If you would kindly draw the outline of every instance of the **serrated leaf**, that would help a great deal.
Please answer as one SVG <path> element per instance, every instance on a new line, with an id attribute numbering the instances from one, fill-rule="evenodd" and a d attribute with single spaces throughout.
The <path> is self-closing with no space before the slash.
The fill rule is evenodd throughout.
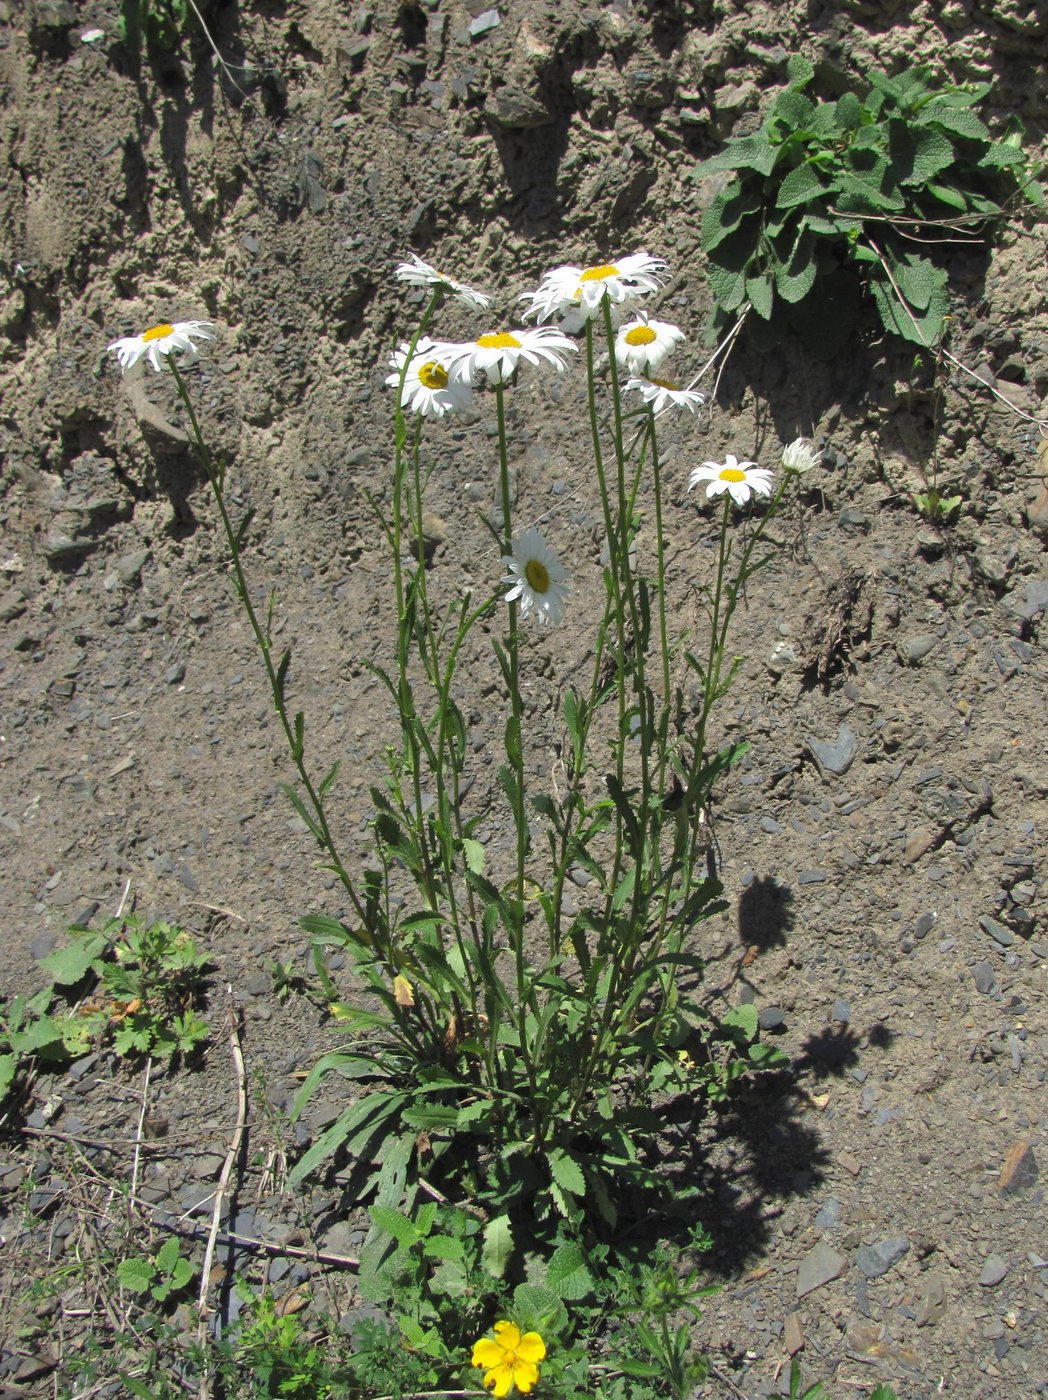
<path id="1" fill-rule="evenodd" d="M 495 1278 L 503 1278 L 513 1255 L 514 1245 L 509 1215 L 503 1215 L 490 1220 L 484 1230 L 481 1260 L 484 1268 Z"/>
<path id="2" fill-rule="evenodd" d="M 165 1275 L 171 1274 L 179 1257 L 179 1244 L 177 1238 L 171 1237 L 159 1249 L 154 1260 L 155 1266 L 158 1271 Z"/>
<path id="3" fill-rule="evenodd" d="M 941 337 L 948 308 L 945 272 L 935 269 L 937 277 L 926 311 L 913 310 L 912 317 L 900 302 L 897 294 L 886 276 L 875 276 L 870 278 L 870 288 L 883 323 L 888 331 L 911 343 L 926 347 L 934 346 Z"/>
<path id="4" fill-rule="evenodd" d="M 774 289 L 771 277 L 766 274 L 760 277 L 747 279 L 746 286 L 746 292 L 747 298 L 754 310 L 762 319 L 768 320 L 771 316 L 774 299 Z"/>
<path id="5" fill-rule="evenodd" d="M 751 1041 L 756 1037 L 758 1030 L 758 1014 L 755 1007 L 750 1004 L 741 1004 L 719 1018 L 719 1026 L 730 1031 L 738 1030 L 747 1041 Z"/>
<path id="6" fill-rule="evenodd" d="M 118 1281 L 121 1286 L 137 1294 L 142 1294 L 149 1291 L 156 1276 L 156 1271 L 151 1261 L 140 1256 L 119 1261 L 117 1272 Z"/>
<path id="7" fill-rule="evenodd" d="M 803 54 L 795 53 L 790 55 L 787 61 L 787 74 L 790 86 L 798 90 L 807 86 L 814 77 L 815 70 L 811 62 Z"/>
<path id="8" fill-rule="evenodd" d="M 778 158 L 778 148 L 772 146 L 766 133 L 762 130 L 751 136 L 729 140 L 724 151 L 705 161 L 692 173 L 696 176 L 703 175 L 716 171 L 732 169 L 753 170 L 764 176 L 770 175 Z"/>
<path id="9" fill-rule="evenodd" d="M 954 163 L 955 153 L 952 144 L 941 132 L 929 127 L 919 127 L 901 119 L 888 122 L 889 177 L 892 183 L 905 186 L 923 184 Z"/>
<path id="10" fill-rule="evenodd" d="M 862 108 L 857 96 L 851 92 L 846 92 L 837 100 L 835 115 L 838 128 L 845 132 L 858 130 L 861 123 L 862 113 Z"/>
<path id="11" fill-rule="evenodd" d="M 58 949 L 39 961 L 40 965 L 57 986 L 74 986 L 83 979 L 105 950 L 108 941 L 103 934 L 97 934 L 92 937 L 79 939 L 64 948 Z"/>
<path id="12" fill-rule="evenodd" d="M 392 1237 L 402 1246 L 409 1247 L 417 1243 L 422 1236 L 414 1223 L 405 1217 L 401 1212 L 386 1206 L 376 1205 L 371 1207 L 369 1214 L 375 1226 Z"/>
<path id="13" fill-rule="evenodd" d="M 463 1259 L 464 1253 L 464 1245 L 462 1240 L 454 1237 L 439 1235 L 426 1240 L 423 1250 L 423 1254 L 428 1257 L 446 1261 Z"/>
<path id="14" fill-rule="evenodd" d="M 581 1166 L 575 1157 L 564 1149 L 554 1148 L 549 1151 L 547 1158 L 553 1180 L 561 1189 L 575 1196 L 583 1196 L 586 1189 L 586 1181 Z"/>
<path id="15" fill-rule="evenodd" d="M 700 228 L 701 244 L 708 253 L 718 247 L 748 219 L 754 218 L 761 210 L 762 200 L 759 191 L 751 186 L 745 187 L 738 183 L 734 183 L 716 197 L 705 211 Z"/>
<path id="16" fill-rule="evenodd" d="M 550 1258 L 546 1273 L 546 1282 L 551 1291 L 563 1299 L 576 1300 L 587 1296 L 593 1292 L 594 1282 L 588 1269 L 582 1249 L 576 1242 L 572 1241 L 559 1245 Z"/>
<path id="17" fill-rule="evenodd" d="M 479 841 L 469 838 L 463 838 L 463 851 L 467 866 L 475 874 L 483 874 L 485 862 L 485 853 L 483 845 Z"/>
<path id="18" fill-rule="evenodd" d="M 916 119 L 921 125 L 934 125 L 952 133 L 972 140 L 989 143 L 992 139 L 990 131 L 970 108 L 949 106 L 941 102 L 935 102 L 927 105 L 918 115 Z"/>
<path id="19" fill-rule="evenodd" d="M 561 1299 L 548 1288 L 523 1282 L 516 1287 L 513 1294 L 513 1311 L 514 1319 L 521 1331 L 533 1330 L 539 1332 L 544 1338 L 555 1337 L 563 1330 L 567 1322 L 567 1312 Z"/>
<path id="20" fill-rule="evenodd" d="M 936 288 L 940 286 L 945 290 L 945 273 L 933 265 L 928 258 L 916 257 L 911 254 L 897 261 L 892 269 L 902 295 L 913 310 L 924 311 L 929 307 Z"/>

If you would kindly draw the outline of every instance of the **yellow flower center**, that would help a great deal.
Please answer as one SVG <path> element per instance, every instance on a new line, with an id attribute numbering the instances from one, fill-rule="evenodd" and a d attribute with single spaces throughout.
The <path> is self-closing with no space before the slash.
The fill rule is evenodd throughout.
<path id="1" fill-rule="evenodd" d="M 738 483 L 746 481 L 746 474 L 744 470 L 738 468 L 724 467 L 719 474 L 719 479 L 730 482 Z"/>
<path id="2" fill-rule="evenodd" d="M 581 275 L 581 282 L 603 281 L 610 277 L 620 275 L 617 266 L 605 264 L 586 269 Z"/>
<path id="3" fill-rule="evenodd" d="M 162 339 L 174 333 L 174 327 L 166 322 L 152 327 L 144 332 L 141 339 L 146 342 Z"/>
<path id="4" fill-rule="evenodd" d="M 429 361 L 419 368 L 418 379 L 423 386 L 431 390 L 438 390 L 446 388 L 448 383 L 448 374 L 441 364 L 435 361 Z"/>
<path id="5" fill-rule="evenodd" d="M 521 342 L 514 336 L 507 332 L 484 334 L 477 338 L 476 343 L 479 347 L 497 349 L 521 348 Z"/>
<path id="6" fill-rule="evenodd" d="M 625 333 L 624 339 L 628 345 L 635 346 L 649 345 L 657 339 L 656 332 L 649 326 L 643 325 L 634 327 Z"/>
<path id="7" fill-rule="evenodd" d="M 532 559 L 527 562 L 524 572 L 528 583 L 534 592 L 544 594 L 550 589 L 550 574 L 542 562 L 536 559 Z"/>
<path id="8" fill-rule="evenodd" d="M 656 378 L 653 377 L 648 381 L 652 384 L 664 389 L 675 392 L 679 392 L 679 386 L 676 382 L 664 379 Z"/>

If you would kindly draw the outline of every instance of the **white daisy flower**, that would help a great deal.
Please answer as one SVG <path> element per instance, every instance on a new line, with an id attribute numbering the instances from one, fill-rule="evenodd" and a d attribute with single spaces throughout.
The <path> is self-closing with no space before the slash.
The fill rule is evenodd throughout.
<path id="1" fill-rule="evenodd" d="M 626 384 L 626 389 L 640 392 L 645 403 L 651 405 L 655 413 L 659 414 L 669 407 L 677 407 L 695 413 L 705 401 L 705 396 L 700 392 L 695 390 L 681 389 L 675 382 L 665 379 L 636 376 L 629 379 Z"/>
<path id="2" fill-rule="evenodd" d="M 561 373 L 565 368 L 564 353 L 577 353 L 578 347 L 560 331 L 548 326 L 482 334 L 473 342 L 460 343 L 437 343 L 435 351 L 447 365 L 451 376 L 469 381 L 482 372 L 493 386 L 504 382 L 513 376 L 521 359 L 537 366 L 543 359 Z"/>
<path id="3" fill-rule="evenodd" d="M 186 322 L 164 323 L 153 326 L 140 335 L 118 339 L 106 347 L 116 355 L 124 372 L 145 357 L 158 373 L 167 366 L 165 357 L 174 353 L 183 354 L 185 364 L 192 363 L 199 355 L 193 337 L 208 341 L 214 339 L 215 326 L 211 322 L 195 320 Z"/>
<path id="4" fill-rule="evenodd" d="M 513 539 L 511 555 L 501 557 L 509 571 L 501 581 L 512 585 L 505 601 L 519 603 L 521 619 L 526 619 L 533 611 L 540 624 L 558 624 L 562 621 L 568 590 L 568 574 L 537 528 L 529 528 Z"/>
<path id="5" fill-rule="evenodd" d="M 471 387 L 467 382 L 451 378 L 447 365 L 441 358 L 433 341 L 423 336 L 418 342 L 404 378 L 401 407 L 418 413 L 425 417 L 442 417 L 446 414 L 469 410 L 475 404 Z M 394 372 L 385 379 L 386 386 L 399 387 L 404 366 L 410 352 L 410 344 L 402 343 L 399 349 L 388 361 Z"/>
<path id="6" fill-rule="evenodd" d="M 642 252 L 623 257 L 614 262 L 587 267 L 563 266 L 548 272 L 536 291 L 523 293 L 521 300 L 530 300 L 531 305 L 526 314 L 542 321 L 578 308 L 587 320 L 596 315 L 605 296 L 614 304 L 622 304 L 644 293 L 656 291 L 661 284 L 666 262 Z"/>
<path id="7" fill-rule="evenodd" d="M 784 469 L 799 474 L 806 474 L 821 462 L 822 453 L 816 450 L 813 443 L 809 440 L 802 437 L 798 437 L 784 449 L 781 461 Z"/>
<path id="8" fill-rule="evenodd" d="M 724 464 L 709 461 L 691 471 L 689 479 L 689 490 L 702 483 L 707 483 L 707 495 L 710 499 L 727 491 L 735 505 L 746 504 L 752 494 L 763 496 L 771 496 L 771 470 L 758 467 L 753 461 L 739 462 L 733 454 L 727 454 Z"/>
<path id="9" fill-rule="evenodd" d="M 636 318 L 621 325 L 615 340 L 615 353 L 617 361 L 632 375 L 643 375 L 658 368 L 679 341 L 684 340 L 684 333 L 676 326 L 651 318 L 641 311 Z"/>
<path id="10" fill-rule="evenodd" d="M 399 265 L 394 273 L 397 279 L 416 287 L 431 288 L 439 287 L 455 299 L 477 309 L 484 309 L 490 302 L 490 297 L 440 272 L 411 252 L 410 257 L 411 261 Z"/>

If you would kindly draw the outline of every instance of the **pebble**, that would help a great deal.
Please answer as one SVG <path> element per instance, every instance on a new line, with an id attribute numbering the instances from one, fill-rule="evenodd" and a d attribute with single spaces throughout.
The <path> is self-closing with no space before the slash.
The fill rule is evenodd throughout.
<path id="1" fill-rule="evenodd" d="M 765 1030 L 776 1030 L 782 1028 L 785 1023 L 785 1016 L 781 1008 L 774 1006 L 770 1006 L 763 1009 L 759 1014 L 758 1019 L 760 1027 Z"/>
<path id="2" fill-rule="evenodd" d="M 995 1287 L 1005 1278 L 1008 1272 L 1007 1262 L 998 1254 L 992 1253 L 986 1258 L 978 1279 L 978 1285 L 985 1287 Z"/>
<path id="3" fill-rule="evenodd" d="M 476 16 L 468 25 L 468 32 L 471 38 L 475 39 L 495 28 L 500 24 L 500 17 L 498 9 L 493 8 Z"/>
<path id="4" fill-rule="evenodd" d="M 915 1319 L 917 1327 L 924 1327 L 936 1324 L 945 1313 L 946 1303 L 945 1281 L 938 1275 L 928 1275 L 915 1306 Z"/>
<path id="5" fill-rule="evenodd" d="M 882 1240 L 871 1246 L 862 1246 L 856 1253 L 856 1263 L 868 1279 L 877 1278 L 886 1273 L 909 1252 L 910 1242 L 906 1236 L 894 1236 Z"/>
<path id="6" fill-rule="evenodd" d="M 838 998 L 834 1003 L 831 1014 L 831 1021 L 846 1025 L 850 1022 L 851 1014 L 851 1010 L 849 1004 L 842 999 Z"/>
<path id="7" fill-rule="evenodd" d="M 979 923 L 983 930 L 988 934 L 1001 946 L 1006 948 L 1014 945 L 1015 938 L 1011 931 L 990 917 L 985 915 L 979 917 Z"/>
<path id="8" fill-rule="evenodd" d="M 924 633 L 900 639 L 897 648 L 897 652 L 901 661 L 908 665 L 913 665 L 928 656 L 938 643 L 939 639 L 936 633 Z"/>
<path id="9" fill-rule="evenodd" d="M 1002 1194 L 1014 1194 L 1035 1184 L 1038 1179 L 1038 1168 L 1031 1144 L 1026 1140 L 1020 1140 L 1013 1144 L 1006 1155 L 997 1183 L 998 1187 Z"/>
<path id="10" fill-rule="evenodd" d="M 797 1271 L 796 1288 L 796 1297 L 801 1298 L 837 1278 L 844 1272 L 848 1262 L 846 1257 L 824 1242 L 820 1242 L 801 1263 Z"/>
<path id="11" fill-rule="evenodd" d="M 186 669 L 184 663 L 178 662 L 167 668 L 164 673 L 164 680 L 166 684 L 171 685 L 180 683 L 184 678 Z"/>
<path id="12" fill-rule="evenodd" d="M 841 724 L 835 739 L 827 740 L 811 735 L 806 736 L 805 743 L 824 774 L 843 776 L 851 766 L 858 751 L 858 738 L 848 725 Z"/>
<path id="13" fill-rule="evenodd" d="M 840 1222 L 842 1215 L 842 1203 L 836 1197 L 830 1197 L 825 1201 L 816 1214 L 814 1223 L 818 1229 L 832 1229 Z"/>
<path id="14" fill-rule="evenodd" d="M 988 994 L 992 991 L 994 984 L 994 970 L 991 964 L 983 959 L 973 965 L 971 971 L 976 988 L 981 994 Z"/>

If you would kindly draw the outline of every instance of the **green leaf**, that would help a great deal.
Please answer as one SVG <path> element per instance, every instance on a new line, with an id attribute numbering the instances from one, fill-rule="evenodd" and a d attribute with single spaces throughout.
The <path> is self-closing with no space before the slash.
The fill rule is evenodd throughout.
<path id="1" fill-rule="evenodd" d="M 509 1215 L 501 1215 L 490 1220 L 484 1228 L 483 1245 L 481 1258 L 483 1266 L 494 1278 L 504 1278 L 513 1254 L 514 1244 Z"/>
<path id="2" fill-rule="evenodd" d="M 931 128 L 921 128 L 901 119 L 888 122 L 889 176 L 892 184 L 905 185 L 922 185 L 953 164 L 955 156 L 952 144 L 942 133 Z"/>
<path id="3" fill-rule="evenodd" d="M 46 957 L 40 960 L 40 966 L 58 986 L 74 986 L 83 979 L 106 949 L 109 940 L 102 934 L 96 933 L 89 937 L 78 939 L 64 948 L 57 949 Z"/>
<path id="4" fill-rule="evenodd" d="M 927 182 L 926 192 L 951 208 L 963 213 L 968 211 L 968 203 L 963 193 L 952 187 L 933 182 Z"/>
<path id="5" fill-rule="evenodd" d="M 179 1243 L 175 1237 L 171 1237 L 161 1246 L 154 1259 L 154 1263 L 157 1270 L 165 1275 L 171 1274 L 179 1257 Z"/>
<path id="6" fill-rule="evenodd" d="M 513 1310 L 514 1319 L 521 1331 L 535 1330 L 545 1339 L 556 1338 L 567 1326 L 568 1318 L 567 1311 L 561 1299 L 549 1289 L 537 1285 L 524 1283 L 517 1286 L 513 1294 Z"/>
<path id="7" fill-rule="evenodd" d="M 156 1276 L 156 1271 L 151 1261 L 140 1256 L 119 1261 L 117 1274 L 119 1285 L 139 1295 L 149 1291 Z"/>
<path id="8" fill-rule="evenodd" d="M 718 247 L 746 221 L 755 219 L 761 210 L 763 201 L 759 190 L 752 185 L 744 186 L 736 182 L 716 196 L 704 213 L 700 229 L 701 244 L 707 253 Z"/>
<path id="9" fill-rule="evenodd" d="M 945 271 L 929 266 L 933 280 L 926 310 L 912 308 L 912 317 L 900 302 L 897 294 L 886 275 L 871 276 L 869 285 L 882 320 L 887 330 L 907 341 L 925 347 L 935 346 L 941 336 L 948 307 Z"/>
<path id="10" fill-rule="evenodd" d="M 140 1400 L 156 1400 L 154 1393 L 140 1380 L 121 1371 L 117 1371 L 117 1376 L 131 1394 L 135 1396 Z"/>
<path id="11" fill-rule="evenodd" d="M 781 209 L 790 208 L 807 203 L 822 196 L 827 191 L 813 164 L 806 163 L 798 166 L 789 173 L 782 182 L 776 202 L 776 207 Z"/>
<path id="12" fill-rule="evenodd" d="M 577 1242 L 569 1241 L 559 1246 L 550 1258 L 546 1274 L 546 1282 L 551 1291 L 563 1299 L 576 1300 L 589 1296 L 594 1291 L 594 1281 L 588 1269 L 583 1251 Z"/>
<path id="13" fill-rule="evenodd" d="M 373 1222 L 378 1228 L 394 1238 L 401 1246 L 410 1247 L 418 1243 L 422 1235 L 413 1222 L 407 1218 L 399 1211 L 385 1206 L 376 1205 L 371 1207 L 369 1213 Z"/>
<path id="14" fill-rule="evenodd" d="M 722 1029 L 726 1029 L 730 1032 L 737 1030 L 747 1042 L 752 1041 L 756 1037 L 758 1030 L 758 1014 L 755 1007 L 751 1004 L 742 1004 L 729 1011 L 719 1019 L 719 1024 Z"/>
<path id="15" fill-rule="evenodd" d="M 780 93 L 773 103 L 769 117 L 769 122 L 779 120 L 791 131 L 802 130 L 810 126 L 815 111 L 814 104 L 801 93 L 791 88 Z"/>
<path id="16" fill-rule="evenodd" d="M 956 135 L 980 142 L 989 143 L 992 139 L 990 131 L 980 119 L 968 108 L 948 106 L 940 102 L 934 102 L 927 105 L 917 116 L 917 121 L 922 125 L 932 125 Z"/>
<path id="17" fill-rule="evenodd" d="M 787 75 L 791 87 L 799 90 L 805 87 L 812 81 L 815 71 L 814 67 L 810 61 L 800 53 L 795 53 L 790 55 L 787 61 Z"/>
<path id="18" fill-rule="evenodd" d="M 463 838 L 463 851 L 467 866 L 474 874 L 483 875 L 485 862 L 485 853 L 483 845 L 478 841 L 468 838 Z"/>
<path id="19" fill-rule="evenodd" d="M 461 1239 L 443 1235 L 438 1235 L 426 1240 L 423 1250 L 424 1256 L 442 1260 L 459 1260 L 463 1258 L 465 1246 Z"/>
<path id="20" fill-rule="evenodd" d="M 836 106 L 836 120 L 838 128 L 843 132 L 852 132 L 858 130 L 862 119 L 862 107 L 857 96 L 851 92 L 845 92 L 838 100 Z"/>
<path id="21" fill-rule="evenodd" d="M 586 1188 L 586 1180 L 578 1160 L 564 1149 L 552 1148 L 546 1156 L 554 1182 L 564 1191 L 576 1196 L 584 1196 Z"/>
<path id="22" fill-rule="evenodd" d="M 13 1081 L 18 1067 L 19 1057 L 11 1054 L 0 1055 L 0 1101 L 2 1101 Z"/>
<path id="23" fill-rule="evenodd" d="M 764 176 L 770 175 L 778 159 L 779 150 L 770 143 L 767 133 L 762 130 L 751 136 L 729 140 L 724 151 L 700 164 L 693 172 L 695 178 L 717 171 L 731 169 L 753 170 Z"/>
<path id="24" fill-rule="evenodd" d="M 813 286 L 817 271 L 815 240 L 807 228 L 802 224 L 786 261 L 774 268 L 775 289 L 785 302 L 794 303 L 803 299 Z"/>

